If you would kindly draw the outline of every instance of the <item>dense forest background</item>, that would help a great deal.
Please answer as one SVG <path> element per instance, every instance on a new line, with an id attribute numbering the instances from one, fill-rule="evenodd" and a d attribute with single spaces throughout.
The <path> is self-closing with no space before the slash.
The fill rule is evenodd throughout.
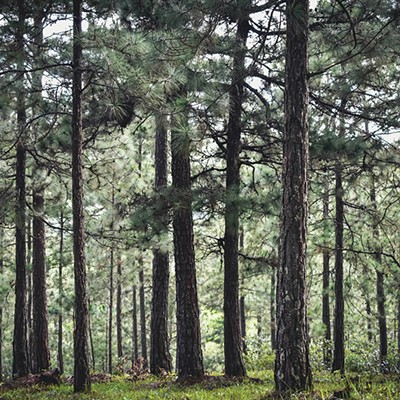
<path id="1" fill-rule="evenodd" d="M 304 25 L 308 36 L 308 129 L 309 135 L 307 244 L 306 295 L 309 361 L 313 369 L 398 372 L 400 364 L 400 249 L 398 216 L 400 211 L 399 136 L 399 44 L 400 4 L 396 1 L 348 0 L 308 2 L 256 1 L 101 1 L 69 1 L 1 2 L 0 86 L 0 380 L 56 367 L 66 374 L 74 374 L 74 329 L 81 327 L 79 317 L 83 312 L 87 357 L 82 363 L 94 371 L 123 372 L 138 363 L 156 373 L 185 368 L 186 374 L 197 375 L 209 371 L 224 371 L 229 375 L 244 375 L 247 369 L 272 367 L 276 345 L 276 285 L 281 275 L 279 246 L 282 241 L 282 152 L 285 127 L 285 58 L 291 57 L 286 46 L 287 6 L 295 24 Z M 77 204 L 79 161 L 83 169 L 82 219 Z M 77 293 L 77 271 L 82 271 L 84 293 Z M 76 159 L 76 139 L 80 134 L 82 155 Z M 76 237 L 77 220 L 84 225 L 84 235 Z M 77 250 L 80 245 L 82 268 L 77 270 Z"/>

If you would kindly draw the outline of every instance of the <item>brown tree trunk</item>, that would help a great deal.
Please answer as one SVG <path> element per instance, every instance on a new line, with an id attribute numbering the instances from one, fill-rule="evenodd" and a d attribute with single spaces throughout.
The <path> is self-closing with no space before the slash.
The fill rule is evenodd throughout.
<path id="1" fill-rule="evenodd" d="M 244 376 L 246 373 L 242 355 L 243 350 L 240 317 L 239 292 L 239 270 L 238 255 L 239 221 L 240 164 L 241 116 L 244 89 L 246 44 L 249 28 L 248 15 L 243 15 L 238 21 L 235 50 L 233 61 L 232 79 L 229 96 L 229 115 L 227 132 L 226 175 L 226 189 L 224 255 L 224 340 L 225 374 L 229 376 Z"/>
<path id="2" fill-rule="evenodd" d="M 19 139 L 17 143 L 16 153 L 16 210 L 15 214 L 16 236 L 16 268 L 15 291 L 14 331 L 13 338 L 13 377 L 24 376 L 29 373 L 28 356 L 27 317 L 27 312 L 26 295 L 27 291 L 26 272 L 26 162 L 26 150 L 23 141 L 25 135 L 26 115 L 23 87 L 24 74 L 19 79 L 17 98 L 17 113 L 18 135 Z M 16 41 L 20 55 L 22 61 L 25 58 L 24 43 L 25 19 L 25 7 L 24 0 L 18 0 L 17 4 L 18 8 L 18 25 L 16 33 Z M 23 61 L 21 62 L 20 69 L 24 69 Z"/>
<path id="3" fill-rule="evenodd" d="M 276 389 L 280 392 L 305 389 L 311 386 L 312 381 L 309 354 L 309 340 L 306 299 L 306 251 L 307 231 L 308 185 L 307 181 L 309 158 L 308 123 L 307 124 L 308 108 L 308 22 L 309 4 L 308 0 L 287 0 L 287 23 L 285 89 L 285 128 L 283 144 L 283 196 L 281 216 L 280 249 L 280 262 L 277 277 L 277 321 L 275 379 Z"/>
<path id="4" fill-rule="evenodd" d="M 117 258 L 117 293 L 116 304 L 116 317 L 117 339 L 117 354 L 120 359 L 123 355 L 122 344 L 122 261 L 120 255 Z"/>
<path id="5" fill-rule="evenodd" d="M 47 292 L 46 281 L 46 264 L 45 241 L 45 226 L 43 218 L 44 210 L 44 196 L 43 189 L 36 186 L 33 190 L 33 209 L 34 213 L 33 220 L 33 251 L 32 278 L 33 300 L 33 350 L 32 357 L 33 373 L 38 373 L 49 368 L 50 364 L 50 356 L 48 336 Z"/>
<path id="6" fill-rule="evenodd" d="M 139 288 L 140 311 L 140 316 L 141 338 L 141 355 L 143 359 L 143 368 L 147 368 L 148 361 L 147 354 L 147 338 L 146 325 L 145 302 L 144 274 L 142 265 L 144 260 L 140 259 L 139 263 L 140 265 L 139 278 L 140 290 Z"/>
<path id="7" fill-rule="evenodd" d="M 271 321 L 270 325 L 271 339 L 271 348 L 274 352 L 276 349 L 276 295 L 275 291 L 276 287 L 276 267 L 273 265 L 271 265 L 271 281 L 270 286 L 271 284 L 270 291 L 270 317 Z"/>
<path id="8" fill-rule="evenodd" d="M 133 367 L 138 358 L 138 334 L 137 313 L 137 302 L 136 298 L 137 296 L 136 291 L 136 287 L 134 284 L 132 287 L 132 367 Z"/>
<path id="9" fill-rule="evenodd" d="M 110 264 L 109 287 L 109 311 L 108 334 L 108 370 L 109 374 L 112 374 L 113 368 L 113 351 L 112 347 L 113 339 L 112 341 L 113 335 L 113 307 L 114 285 L 114 249 L 112 244 L 110 251 Z M 112 203 L 114 204 L 114 200 Z"/>
<path id="10" fill-rule="evenodd" d="M 88 392 L 91 388 L 89 369 L 88 350 L 88 310 L 86 280 L 84 220 L 83 205 L 83 162 L 82 158 L 83 152 L 82 111 L 82 46 L 80 37 L 82 33 L 82 0 L 73 0 L 73 103 L 72 126 L 72 196 L 73 218 L 73 243 L 74 265 L 75 297 L 75 319 L 74 342 L 74 392 Z"/>
<path id="11" fill-rule="evenodd" d="M 371 201 L 374 214 L 373 215 L 373 234 L 375 250 L 374 258 L 376 262 L 376 274 L 377 278 L 376 283 L 377 307 L 380 345 L 380 355 L 381 371 L 385 373 L 389 372 L 387 364 L 388 343 L 387 334 L 386 309 L 386 303 L 384 285 L 384 277 L 385 277 L 383 269 L 380 241 L 379 228 L 379 217 L 377 214 L 376 189 L 375 177 L 372 174 L 371 193 Z"/>
<path id="12" fill-rule="evenodd" d="M 325 247 L 322 252 L 323 260 L 323 277 L 322 300 L 322 320 L 324 327 L 324 344 L 323 355 L 324 363 L 326 366 L 330 365 L 332 361 L 331 340 L 331 332 L 330 309 L 329 287 L 330 283 L 330 254 L 329 249 Z M 328 225 L 329 217 L 329 186 L 328 177 L 326 177 L 324 183 L 323 206 L 323 213 L 324 223 Z"/>
<path id="13" fill-rule="evenodd" d="M 343 244 L 344 222 L 344 207 L 343 196 L 342 173 L 343 167 L 339 159 L 335 168 L 335 304 L 334 327 L 334 349 L 332 371 L 340 371 L 344 375 L 344 362 L 345 358 L 344 341 L 344 306 L 343 283 Z M 341 137 L 344 135 L 344 128 L 342 120 L 339 133 Z"/>
<path id="14" fill-rule="evenodd" d="M 158 374 L 162 371 L 170 372 L 172 369 L 172 360 L 169 351 L 168 328 L 168 297 L 169 275 L 169 254 L 156 247 L 153 251 L 152 305 L 151 312 L 150 343 L 150 370 L 152 374 Z M 166 189 L 168 172 L 167 167 L 167 139 L 166 116 L 157 113 L 156 119 L 155 158 L 155 187 L 158 197 L 159 204 L 155 205 L 158 212 L 157 216 L 160 227 L 160 235 L 168 235 L 168 220 L 166 210 L 167 210 L 162 191 Z"/>
<path id="15" fill-rule="evenodd" d="M 204 374 L 201 343 L 200 325 L 195 262 L 192 205 L 192 198 L 190 174 L 190 140 L 187 132 L 178 131 L 174 126 L 171 131 L 172 175 L 173 186 L 177 200 L 174 205 L 173 218 L 174 254 L 175 262 L 176 290 L 177 342 L 177 355 L 176 359 L 178 378 L 182 380 L 189 376 L 202 377 Z M 172 125 L 178 125 L 177 118 L 181 119 L 179 126 L 188 124 L 183 109 L 183 113 L 176 115 Z"/>
<path id="16" fill-rule="evenodd" d="M 64 257 L 64 218 L 63 211 L 61 211 L 60 220 L 60 233 L 59 256 L 58 283 L 58 308 L 59 306 L 58 315 L 58 342 L 57 349 L 58 347 L 57 356 L 57 364 L 61 374 L 65 373 L 64 372 L 63 347 L 63 313 L 62 309 L 63 305 L 63 283 L 62 279 L 63 275 Z"/>

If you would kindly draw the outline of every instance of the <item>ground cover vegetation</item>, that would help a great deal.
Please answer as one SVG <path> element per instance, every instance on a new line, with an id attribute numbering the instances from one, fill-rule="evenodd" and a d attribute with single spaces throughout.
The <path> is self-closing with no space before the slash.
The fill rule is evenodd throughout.
<path id="1" fill-rule="evenodd" d="M 393 399 L 399 397 L 400 343 L 400 248 L 398 215 L 400 211 L 399 134 L 399 43 L 400 5 L 397 1 L 319 0 L 119 1 L 40 1 L 14 0 L 0 4 L 0 383 L 1 398 L 98 398 L 236 398 Z"/>

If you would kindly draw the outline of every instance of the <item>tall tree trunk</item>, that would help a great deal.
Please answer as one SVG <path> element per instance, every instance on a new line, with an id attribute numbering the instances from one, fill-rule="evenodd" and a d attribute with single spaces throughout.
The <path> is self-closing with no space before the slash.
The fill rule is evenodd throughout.
<path id="1" fill-rule="evenodd" d="M 46 281 L 46 265 L 45 242 L 45 226 L 43 218 L 44 210 L 44 198 L 42 188 L 34 187 L 33 196 L 33 209 L 34 213 L 33 220 L 33 252 L 32 275 L 33 301 L 33 348 L 32 358 L 33 372 L 38 373 L 49 368 L 50 364 L 50 356 L 48 336 L 47 292 Z"/>
<path id="2" fill-rule="evenodd" d="M 195 376 L 200 377 L 204 375 L 201 341 L 200 325 L 195 262 L 192 206 L 192 198 L 190 172 L 190 140 L 187 132 L 178 131 L 177 126 L 187 126 L 187 118 L 184 114 L 185 110 L 180 115 L 175 115 L 171 132 L 172 168 L 172 178 L 176 199 L 173 212 L 173 229 L 176 287 L 177 342 L 177 355 L 176 359 L 178 378 L 182 380 L 189 376 Z M 178 125 L 178 117 L 181 121 Z"/>
<path id="3" fill-rule="evenodd" d="M 397 367 L 399 371 L 400 369 L 400 283 L 398 279 L 397 299 L 397 350 L 398 360 Z"/>
<path id="4" fill-rule="evenodd" d="M 84 216 L 83 209 L 83 163 L 82 159 L 83 147 L 82 116 L 82 50 L 81 37 L 82 31 L 82 0 L 73 0 L 73 103 L 72 126 L 72 182 L 73 232 L 74 275 L 75 285 L 75 319 L 74 342 L 74 392 L 85 392 L 90 391 L 91 387 L 89 370 L 88 349 L 88 310 L 86 280 L 85 251 Z"/>
<path id="5" fill-rule="evenodd" d="M 16 269 L 15 292 L 14 331 L 13 340 L 13 377 L 24 376 L 29 373 L 28 357 L 27 326 L 26 281 L 26 176 L 26 151 L 23 140 L 25 135 L 26 115 L 25 102 L 23 90 L 23 82 L 24 78 L 23 74 L 19 77 L 17 99 L 17 113 L 18 135 L 19 139 L 17 143 L 16 153 L 16 193 L 17 197 L 16 204 L 15 222 L 16 228 Z M 25 57 L 24 44 L 25 18 L 25 7 L 24 0 L 18 0 L 17 4 L 18 8 L 18 25 L 16 33 L 16 41 L 21 58 L 21 70 L 24 69 L 23 61 Z"/>
<path id="6" fill-rule="evenodd" d="M 384 282 L 384 277 L 385 277 L 383 269 L 380 241 L 379 228 L 379 217 L 377 213 L 376 188 L 375 177 L 376 176 L 372 175 L 371 190 L 371 201 L 374 214 L 373 215 L 373 235 L 375 250 L 374 256 L 376 263 L 376 274 L 377 278 L 376 283 L 377 305 L 380 346 L 380 355 L 381 371 L 388 373 L 387 360 L 388 345 L 387 330 L 385 297 Z"/>
<path id="7" fill-rule="evenodd" d="M 334 327 L 334 349 L 332 371 L 340 371 L 344 375 L 344 362 L 345 358 L 344 341 L 344 306 L 343 283 L 343 244 L 344 222 L 344 209 L 343 192 L 342 175 L 343 167 L 341 162 L 338 158 L 335 168 L 335 304 Z M 341 119 L 340 126 L 339 136 L 344 136 L 344 125 Z"/>
<path id="8" fill-rule="evenodd" d="M 3 382 L 3 298 L 0 298 L 0 383 Z M 0 218 L 0 281 L 3 282 L 3 278 L 4 258 L 3 252 L 4 246 L 3 237 L 4 233 L 2 223 L 2 218 Z"/>
<path id="9" fill-rule="evenodd" d="M 322 300 L 322 320 L 324 327 L 324 344 L 323 355 L 324 363 L 326 366 L 330 365 L 332 360 L 331 341 L 331 332 L 330 309 L 329 287 L 330 283 L 330 253 L 326 245 L 322 252 L 323 260 L 323 277 Z M 329 184 L 328 177 L 325 177 L 324 183 L 323 204 L 323 213 L 324 223 L 327 224 L 329 220 Z"/>
<path id="10" fill-rule="evenodd" d="M 112 341 L 113 335 L 113 306 L 114 284 L 114 249 L 113 244 L 110 250 L 110 264 L 109 287 L 109 311 L 108 334 L 108 370 L 109 374 L 112 374 L 113 368 L 113 361 L 112 363 L 113 355 L 113 351 L 112 347 L 113 339 Z M 111 203 L 114 204 L 114 201 Z M 114 199 L 114 192 L 113 197 Z"/>
<path id="11" fill-rule="evenodd" d="M 229 115 L 227 132 L 226 175 L 226 190 L 224 252 L 224 340 L 225 374 L 229 376 L 244 376 L 246 373 L 242 355 L 243 349 L 240 319 L 239 290 L 238 244 L 239 234 L 239 218 L 240 166 L 241 114 L 244 91 L 246 44 L 249 28 L 248 14 L 246 14 L 238 19 L 235 50 L 233 62 L 232 80 L 229 95 Z"/>
<path id="12" fill-rule="evenodd" d="M 138 358 L 138 334 L 137 313 L 137 299 L 136 301 L 137 294 L 136 285 L 133 285 L 132 288 L 132 367 L 133 367 Z"/>
<path id="13" fill-rule="evenodd" d="M 241 331 L 242 341 L 242 345 L 243 353 L 245 354 L 247 353 L 246 334 L 246 314 L 245 305 L 244 282 L 244 273 L 242 268 L 241 281 L 241 286 L 240 290 L 241 294 L 239 299 L 240 319 Z M 245 230 L 241 229 L 239 239 L 239 246 L 241 250 L 242 251 L 243 251 L 244 243 L 244 231 Z"/>
<path id="14" fill-rule="evenodd" d="M 308 0 L 287 0 L 287 22 L 285 86 L 285 128 L 283 144 L 283 196 L 281 217 L 280 248 L 280 262 L 277 277 L 277 323 L 275 377 L 275 386 L 278 391 L 302 390 L 311 386 L 312 377 L 309 356 L 309 340 L 306 299 L 306 259 L 308 188 L 307 178 L 308 174 L 309 154 L 308 125 L 307 121 L 308 111 L 308 22 L 309 4 Z"/>
<path id="15" fill-rule="evenodd" d="M 93 336 L 91 324 L 91 316 L 89 311 L 88 316 L 88 330 L 90 346 L 92 362 L 92 368 L 95 372 L 96 368 L 96 363 L 94 345 Z M 89 310 L 91 309 L 90 300 L 90 295 L 88 298 L 88 304 Z"/>
<path id="16" fill-rule="evenodd" d="M 168 296 L 169 274 L 169 253 L 156 247 L 153 251 L 152 303 L 151 312 L 150 343 L 150 370 L 152 374 L 158 374 L 162 371 L 170 372 L 172 369 L 172 360 L 169 351 L 168 328 Z M 167 235 L 168 231 L 168 221 L 164 196 L 162 192 L 167 187 L 168 165 L 166 116 L 158 112 L 155 119 L 156 123 L 155 154 L 155 189 L 159 197 L 158 198 L 159 204 L 155 207 L 158 211 L 157 217 L 160 225 L 160 231 L 161 235 Z"/>
<path id="17" fill-rule="evenodd" d="M 276 349 L 276 309 L 275 311 L 276 305 L 276 295 L 275 291 L 276 287 L 276 266 L 272 264 L 271 264 L 270 293 L 270 317 L 271 321 L 270 325 L 271 337 L 271 348 L 274 352 Z"/>
<path id="18" fill-rule="evenodd" d="M 32 315 L 33 301 L 32 278 L 32 232 L 31 230 L 32 226 L 31 222 L 31 218 L 27 217 L 27 256 L 26 261 L 27 269 L 26 273 L 27 283 L 27 338 L 28 346 L 27 344 L 28 352 L 27 350 L 28 364 L 28 368 L 31 372 L 33 368 L 32 362 L 33 346 L 33 320 Z"/>
<path id="19" fill-rule="evenodd" d="M 117 283 L 116 316 L 117 340 L 117 354 L 120 359 L 123 355 L 122 344 L 122 261 L 120 255 L 117 258 Z"/>
<path id="20" fill-rule="evenodd" d="M 146 325 L 145 302 L 145 295 L 144 280 L 143 261 L 142 257 L 139 262 L 140 266 L 139 277 L 140 290 L 139 288 L 140 311 L 140 315 L 141 337 L 141 355 L 143 358 L 143 368 L 147 368 L 147 338 Z"/>
<path id="21" fill-rule="evenodd" d="M 57 349 L 58 347 L 57 356 L 57 364 L 61 374 L 65 373 L 64 372 L 63 347 L 63 313 L 62 309 L 63 305 L 63 280 L 64 252 L 64 218 L 63 211 L 61 211 L 60 220 L 60 232 L 59 255 L 58 283 L 58 320 L 58 342 Z"/>

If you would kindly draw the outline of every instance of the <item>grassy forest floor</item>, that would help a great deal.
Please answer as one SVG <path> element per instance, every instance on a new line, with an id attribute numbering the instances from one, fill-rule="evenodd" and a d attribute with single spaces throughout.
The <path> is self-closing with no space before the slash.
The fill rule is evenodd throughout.
<path id="1" fill-rule="evenodd" d="M 178 399 L 183 400 L 194 399 L 198 400 L 221 399 L 243 399 L 247 400 L 256 399 L 282 399 L 274 390 L 273 371 L 262 371 L 257 373 L 251 372 L 248 377 L 242 381 L 225 378 L 221 376 L 208 376 L 201 382 L 189 382 L 185 384 L 178 384 L 174 375 L 162 379 L 149 375 L 138 378 L 127 375 L 119 376 L 97 375 L 93 376 L 92 392 L 88 394 L 73 394 L 73 386 L 67 381 L 58 386 L 46 386 L 35 384 L 28 387 L 15 389 L 4 383 L 0 388 L 0 400 L 57 399 L 109 399 L 115 400 Z M 317 372 L 314 376 L 314 388 L 312 392 L 293 394 L 286 399 L 331 399 L 369 399 L 373 400 L 382 399 L 400 399 L 400 374 L 385 375 L 349 374 L 345 377 L 327 372 Z"/>

